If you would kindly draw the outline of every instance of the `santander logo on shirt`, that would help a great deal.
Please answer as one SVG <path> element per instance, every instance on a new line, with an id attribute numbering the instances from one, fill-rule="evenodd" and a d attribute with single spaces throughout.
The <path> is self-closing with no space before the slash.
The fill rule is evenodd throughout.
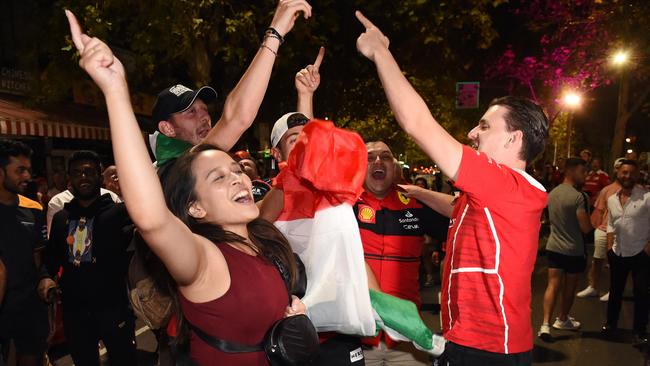
<path id="1" fill-rule="evenodd" d="M 419 218 L 414 216 L 411 212 L 407 210 L 405 214 L 405 218 L 401 218 L 397 221 L 401 224 L 403 224 L 403 228 L 407 230 L 415 230 L 420 228 L 418 223 L 420 220 Z"/>

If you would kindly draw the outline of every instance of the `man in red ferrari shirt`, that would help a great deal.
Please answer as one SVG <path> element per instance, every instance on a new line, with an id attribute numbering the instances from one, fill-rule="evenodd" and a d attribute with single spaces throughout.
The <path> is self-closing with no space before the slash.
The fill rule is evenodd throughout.
<path id="1" fill-rule="evenodd" d="M 540 107 L 526 98 L 506 97 L 494 100 L 477 125 L 468 135 L 477 151 L 458 142 L 434 119 L 423 100 L 406 79 L 388 48 L 388 38 L 358 11 L 357 16 L 366 29 L 356 42 L 359 52 L 375 63 L 381 82 L 398 123 L 438 165 L 442 172 L 453 179 L 456 187 L 462 191 L 458 199 L 444 195 L 439 195 L 438 211 L 451 217 L 446 250 L 447 255 L 443 277 L 441 311 L 444 337 L 448 340 L 442 364 L 450 366 L 463 365 L 530 365 L 532 361 L 533 336 L 530 311 L 531 278 L 537 251 L 541 214 L 547 202 L 547 195 L 542 185 L 524 171 L 526 165 L 542 151 L 548 135 L 548 119 Z"/>
<path id="2" fill-rule="evenodd" d="M 608 174 L 601 170 L 601 162 L 599 158 L 593 158 L 591 161 L 591 170 L 589 171 L 584 184 L 583 189 L 589 196 L 589 205 L 593 208 L 596 200 L 600 191 L 606 186 L 610 184 L 610 180 Z"/>

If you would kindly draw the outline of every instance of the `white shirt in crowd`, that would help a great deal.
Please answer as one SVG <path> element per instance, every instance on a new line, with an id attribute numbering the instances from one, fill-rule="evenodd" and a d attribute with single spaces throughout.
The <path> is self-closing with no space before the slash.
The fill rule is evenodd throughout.
<path id="1" fill-rule="evenodd" d="M 49 238 L 50 229 L 52 220 L 54 215 L 62 209 L 66 203 L 70 202 L 74 197 L 70 190 L 66 190 L 62 192 L 57 194 L 50 199 L 48 206 L 46 218 L 47 222 L 48 238 Z M 100 195 L 110 194 L 114 202 L 118 203 L 123 202 L 118 195 L 111 191 L 103 188 L 100 188 Z"/>
<path id="2" fill-rule="evenodd" d="M 614 239 L 613 250 L 616 255 L 624 257 L 630 257 L 636 255 L 642 251 L 650 240 L 650 192 L 637 185 L 632 190 L 629 200 L 622 206 L 620 200 L 620 190 L 615 194 L 609 197 L 607 202 L 609 214 L 608 219 L 607 233 L 614 233 Z"/>

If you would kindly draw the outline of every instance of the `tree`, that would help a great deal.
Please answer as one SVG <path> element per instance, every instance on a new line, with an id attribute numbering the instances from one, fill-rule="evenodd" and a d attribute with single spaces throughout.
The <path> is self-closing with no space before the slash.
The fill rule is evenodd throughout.
<path id="1" fill-rule="evenodd" d="M 468 75 L 481 75 L 481 65 L 477 62 L 497 37 L 489 12 L 505 1 L 501 0 L 473 0 L 470 7 L 463 1 L 440 2 L 431 0 L 382 1 L 372 0 L 343 1 L 323 0 L 312 4 L 314 17 L 307 22 L 299 21 L 280 50 L 273 77 L 257 122 L 270 121 L 295 108 L 295 93 L 292 79 L 298 70 L 311 62 L 319 46 L 325 45 L 327 49 L 326 60 L 321 69 L 322 83 L 316 99 L 317 116 L 328 117 L 342 126 L 357 129 L 364 134 L 371 133 L 392 143 L 397 153 L 404 153 L 410 157 L 425 158 L 394 122 L 373 66 L 356 52 L 355 41 L 363 29 L 354 17 L 354 10 L 361 9 L 391 37 L 391 47 L 406 74 L 426 100 L 436 118 L 461 140 L 473 122 L 478 119 L 477 111 L 457 111 L 454 106 L 455 82 L 467 80 Z M 178 82 L 194 86 L 210 83 L 219 92 L 221 101 L 238 80 L 257 50 L 263 30 L 269 23 L 277 2 L 273 0 L 246 2 L 231 0 L 187 0 L 171 2 L 135 2 L 124 0 L 102 1 L 71 0 L 56 2 L 75 11 L 88 32 L 107 41 L 126 65 L 132 89 L 154 94 L 167 85 Z M 74 66 L 75 60 L 61 8 L 40 1 L 37 22 L 48 25 L 37 29 L 32 38 L 39 48 L 30 48 L 29 55 L 42 61 L 38 99 L 43 102 L 66 100 L 71 84 L 86 77 Z"/>
<path id="2" fill-rule="evenodd" d="M 513 15 L 525 20 L 528 30 L 539 39 L 540 48 L 532 50 L 526 45 L 511 45 L 486 68 L 486 77 L 508 81 L 510 91 L 520 88 L 528 91 L 530 97 L 544 105 L 551 116 L 557 116 L 562 109 L 560 98 L 565 90 L 575 90 L 586 94 L 599 87 L 612 84 L 617 75 L 612 69 L 610 57 L 613 50 L 622 44 L 634 44 L 634 51 L 637 60 L 646 60 L 650 44 L 647 34 L 640 31 L 650 19 L 650 5 L 646 2 L 622 1 L 612 3 L 594 0 L 566 1 L 532 0 L 516 4 L 513 8 Z M 639 85 L 647 86 L 635 90 L 631 107 L 627 107 L 626 98 L 621 102 L 611 147 L 610 160 L 621 155 L 626 121 L 639 110 L 650 93 L 650 85 L 645 84 L 650 76 L 650 71 L 647 64 L 636 63 L 635 76 Z M 624 84 L 621 89 L 624 97 L 626 88 Z M 549 143 L 555 144 L 552 137 Z M 626 78 L 622 77 L 623 85 Z"/>

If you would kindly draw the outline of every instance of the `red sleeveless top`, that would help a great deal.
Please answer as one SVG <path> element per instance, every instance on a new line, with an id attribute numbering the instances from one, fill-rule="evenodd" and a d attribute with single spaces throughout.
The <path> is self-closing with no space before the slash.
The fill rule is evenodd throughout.
<path id="1" fill-rule="evenodd" d="M 180 302 L 183 314 L 191 323 L 210 335 L 223 340 L 252 345 L 260 343 L 266 333 L 276 321 L 282 319 L 288 302 L 288 294 L 284 283 L 276 267 L 259 256 L 248 255 L 226 244 L 218 245 L 227 263 L 231 280 L 230 287 L 222 297 L 203 303 L 194 303 L 188 300 L 179 292 Z M 193 360 L 200 366 L 219 365 L 269 365 L 264 352 L 236 353 L 226 353 L 212 347 L 201 340 L 194 332 L 190 332 L 190 353 Z"/>

